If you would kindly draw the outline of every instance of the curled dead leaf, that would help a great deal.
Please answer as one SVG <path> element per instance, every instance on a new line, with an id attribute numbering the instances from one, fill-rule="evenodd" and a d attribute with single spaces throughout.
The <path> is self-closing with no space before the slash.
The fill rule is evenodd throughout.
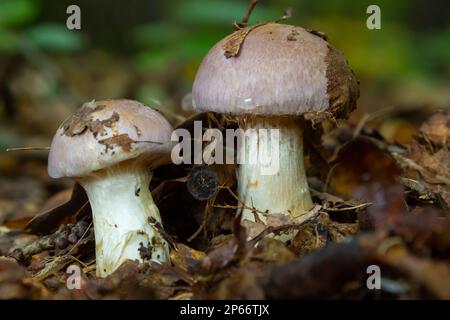
<path id="1" fill-rule="evenodd" d="M 450 148 L 450 111 L 449 110 L 437 113 L 432 116 L 421 126 L 420 131 L 429 141 L 440 147 L 446 146 Z"/>

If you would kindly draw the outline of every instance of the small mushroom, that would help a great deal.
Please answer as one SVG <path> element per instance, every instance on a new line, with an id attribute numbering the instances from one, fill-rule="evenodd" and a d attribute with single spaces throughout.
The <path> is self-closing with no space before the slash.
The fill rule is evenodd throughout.
<path id="1" fill-rule="evenodd" d="M 149 219 L 153 218 L 161 222 L 159 211 L 152 198 L 149 188 L 149 184 L 152 177 L 152 169 L 162 164 L 170 161 L 170 152 L 172 145 L 170 138 L 173 128 L 161 114 L 138 102 L 130 100 L 105 100 L 86 103 L 72 116 L 61 125 L 54 136 L 51 146 L 48 162 L 48 174 L 54 178 L 71 177 L 81 184 L 87 193 L 92 210 L 96 244 L 97 276 L 106 277 L 128 259 L 143 261 L 145 257 L 141 257 L 139 249 L 143 246 L 150 249 L 151 254 L 149 260 L 160 262 L 169 261 L 169 247 L 159 232 L 149 224 Z"/>
<path id="2" fill-rule="evenodd" d="M 267 152 L 255 165 L 246 160 L 257 154 L 259 146 L 271 140 L 258 134 L 249 135 L 242 145 L 239 155 L 245 160 L 238 168 L 238 195 L 241 201 L 245 203 L 242 219 L 266 225 L 280 221 L 287 221 L 279 215 L 289 216 L 288 221 L 294 222 L 311 209 L 313 204 L 310 196 L 304 167 L 302 117 L 319 120 L 323 114 L 334 118 L 345 117 L 356 107 L 356 101 L 359 96 L 358 84 L 343 55 L 321 37 L 309 32 L 301 27 L 274 23 L 270 23 L 249 29 L 245 28 L 237 31 L 247 36 L 240 45 L 239 52 L 235 57 L 231 57 L 225 50 L 234 44 L 239 34 L 235 33 L 220 41 L 211 49 L 202 62 L 197 73 L 193 87 L 193 95 L 194 105 L 197 110 L 208 111 L 235 115 L 244 129 L 279 129 L 279 154 Z M 263 174 L 261 163 L 269 163 L 278 159 L 279 169 L 275 174 Z M 292 234 L 284 237 L 284 241 L 291 238 Z"/>

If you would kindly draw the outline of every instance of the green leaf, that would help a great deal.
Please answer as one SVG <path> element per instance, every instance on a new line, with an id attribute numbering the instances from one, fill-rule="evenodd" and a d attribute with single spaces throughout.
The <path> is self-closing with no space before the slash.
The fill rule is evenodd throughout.
<path id="1" fill-rule="evenodd" d="M 53 52 L 62 52 L 64 53 L 78 51 L 84 48 L 84 39 L 78 31 L 72 31 L 67 29 L 65 25 L 55 24 L 40 24 L 27 31 L 27 36 L 30 41 L 43 50 Z"/>
<path id="2" fill-rule="evenodd" d="M 139 26 L 133 29 L 131 33 L 131 43 L 139 47 L 146 47 L 160 45 L 167 45 L 168 43 L 172 43 L 179 40 L 185 32 L 180 25 L 166 21 L 168 22 L 164 22 L 152 24 L 147 24 Z"/>
<path id="3" fill-rule="evenodd" d="M 168 49 L 166 50 L 162 49 L 156 50 L 158 49 L 148 49 L 150 50 L 145 50 L 137 54 L 134 59 L 138 68 L 150 72 L 159 72 L 163 70 L 169 66 L 170 61 L 172 61 L 173 57 L 171 53 Z"/>
<path id="4" fill-rule="evenodd" d="M 9 53 L 13 53 L 17 51 L 18 45 L 18 40 L 16 34 L 10 31 L 3 29 L 0 26 L 0 52 Z"/>
<path id="5" fill-rule="evenodd" d="M 169 100 L 163 88 L 155 85 L 151 85 L 147 83 L 147 84 L 140 86 L 137 91 L 136 95 L 136 99 L 143 102 L 145 104 L 154 108 L 160 108 L 164 101 Z"/>
<path id="6" fill-rule="evenodd" d="M 34 20 L 38 13 L 38 7 L 35 1 L 29 0 L 0 0 L 0 26 L 7 27 L 15 27 L 23 25 L 30 22 Z"/>

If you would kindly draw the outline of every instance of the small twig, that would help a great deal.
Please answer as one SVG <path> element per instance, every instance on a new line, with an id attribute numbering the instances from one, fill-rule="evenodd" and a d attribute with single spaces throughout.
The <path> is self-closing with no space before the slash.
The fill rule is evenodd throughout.
<path id="1" fill-rule="evenodd" d="M 328 187 L 330 183 L 332 176 L 334 170 L 337 165 L 338 164 L 335 164 L 331 166 L 327 175 L 325 183 L 323 188 L 323 192 L 326 193 L 327 193 Z"/>
<path id="2" fill-rule="evenodd" d="M 372 203 L 365 203 L 361 204 L 347 207 L 339 208 L 328 208 L 324 209 L 325 211 L 330 212 L 339 212 L 353 210 L 359 209 L 363 209 L 368 207 L 372 205 Z"/>
<path id="3" fill-rule="evenodd" d="M 54 274 L 62 269 L 69 263 L 73 261 L 73 256 L 69 256 L 65 255 L 63 256 L 58 256 L 45 265 L 44 269 L 43 269 L 32 276 L 34 280 L 41 281 L 45 279 L 51 275 Z"/>
<path id="4" fill-rule="evenodd" d="M 290 19 L 292 16 L 292 8 L 290 7 L 285 9 L 284 14 L 279 20 L 276 21 L 278 22 L 283 20 Z"/>
<path id="5" fill-rule="evenodd" d="M 89 201 L 85 201 L 81 207 L 76 211 L 74 215 L 75 217 L 83 210 L 84 210 L 89 203 Z"/>
<path id="6" fill-rule="evenodd" d="M 154 217 L 150 217 L 148 218 L 148 222 L 168 243 L 170 245 L 174 248 L 176 248 L 176 242 L 174 238 L 166 232 L 161 223 L 157 221 Z"/>
<path id="7" fill-rule="evenodd" d="M 204 213 L 203 220 L 201 224 L 197 230 L 186 240 L 189 242 L 190 242 L 197 237 L 200 232 L 205 228 L 208 217 L 209 210 L 213 207 L 217 207 L 214 204 L 215 201 L 217 197 L 217 191 L 216 194 L 210 200 L 209 198 L 205 207 Z"/>
<path id="8" fill-rule="evenodd" d="M 362 117 L 359 121 L 357 125 L 354 130 L 353 134 L 353 138 L 355 138 L 360 135 L 360 133 L 367 122 L 371 119 L 373 115 L 371 114 L 367 114 L 367 113 L 362 116 Z"/>
<path id="9" fill-rule="evenodd" d="M 90 229 L 92 225 L 92 220 L 80 238 L 75 244 L 67 253 L 66 255 L 70 255 L 70 254 L 73 250 L 73 249 L 77 247 L 83 239 Z"/>
<path id="10" fill-rule="evenodd" d="M 96 270 L 95 258 L 94 260 L 87 264 L 86 267 L 83 268 L 83 271 L 85 274 L 94 270 Z"/>
<path id="11" fill-rule="evenodd" d="M 226 209 L 233 209 L 235 210 L 239 208 L 240 207 L 226 204 L 222 205 L 218 204 L 216 204 L 212 207 Z"/>
<path id="12" fill-rule="evenodd" d="M 161 108 L 160 109 L 161 105 L 160 103 L 157 107 L 160 113 L 162 113 L 167 118 L 171 118 L 177 121 L 177 123 L 181 123 L 185 121 L 187 119 L 186 117 L 171 111 L 167 108 Z"/>
<path id="13" fill-rule="evenodd" d="M 323 201 L 332 203 L 333 205 L 347 202 L 345 200 L 335 195 L 325 192 L 320 192 L 310 187 L 309 189 L 312 196 L 317 197 L 321 200 Z"/>
<path id="14" fill-rule="evenodd" d="M 420 165 L 415 161 L 411 159 L 401 155 L 399 153 L 395 152 L 391 152 L 391 155 L 404 167 L 406 167 L 417 171 L 425 177 L 432 178 L 433 178 L 442 184 L 450 185 L 450 180 L 446 177 L 439 174 L 434 174 L 434 175 L 425 168 Z"/>
<path id="15" fill-rule="evenodd" d="M 283 21 L 291 18 L 292 16 L 292 9 L 291 7 L 284 9 L 284 13 L 283 16 L 271 22 L 277 23 L 281 21 Z"/>
<path id="16" fill-rule="evenodd" d="M 234 198 L 238 201 L 237 202 L 241 204 L 241 206 L 235 206 L 234 210 L 235 209 L 244 209 L 252 211 L 254 213 L 259 213 L 265 216 L 266 214 L 267 216 L 268 212 L 264 212 L 257 209 L 253 207 L 251 207 L 245 204 L 228 186 L 221 186 L 217 188 L 220 189 L 225 189 L 229 191 L 229 192 L 232 196 Z M 228 205 L 224 205 L 226 206 L 222 206 L 223 208 L 227 208 Z M 213 206 L 219 207 L 219 205 L 215 205 Z M 233 206 L 230 207 L 233 208 Z"/>
<path id="17" fill-rule="evenodd" d="M 204 228 L 206 226 L 206 222 L 208 214 L 209 207 L 208 204 L 207 204 L 204 210 L 203 216 L 203 220 L 199 227 L 198 228 L 187 240 L 189 242 L 190 242 L 196 238 Z M 208 202 L 209 204 L 209 199 Z"/>
<path id="18" fill-rule="evenodd" d="M 228 186 L 219 186 L 218 189 L 224 189 L 228 190 L 232 197 L 236 199 L 240 206 L 234 206 L 226 204 L 224 205 L 215 205 L 214 203 L 213 207 L 229 209 L 239 209 L 243 210 L 243 209 L 252 211 L 253 214 L 258 213 L 264 216 L 267 216 L 271 214 L 285 214 L 282 212 L 278 213 L 274 212 L 262 211 L 255 208 L 256 207 L 246 205 Z M 259 215 L 257 219 L 260 219 Z"/>
<path id="19" fill-rule="evenodd" d="M 72 255 L 68 255 L 69 257 L 73 259 L 73 260 L 78 262 L 79 263 L 80 263 L 85 269 L 88 265 L 80 260 L 74 256 Z"/>
<path id="20" fill-rule="evenodd" d="M 234 30 L 238 30 L 247 26 L 251 14 L 258 2 L 258 0 L 251 0 L 251 1 L 243 18 L 240 23 L 236 24 L 236 21 L 233 25 Z"/>
<path id="21" fill-rule="evenodd" d="M 383 107 L 383 108 L 375 112 L 371 113 L 365 113 L 361 118 L 357 124 L 353 132 L 353 138 L 355 138 L 360 135 L 361 132 L 366 124 L 371 121 L 381 118 L 398 111 L 396 108 L 392 107 Z"/>
<path id="22" fill-rule="evenodd" d="M 19 151 L 46 151 L 50 150 L 50 147 L 15 147 L 11 148 L 8 148 L 7 147 L 6 152 Z"/>
<path id="23" fill-rule="evenodd" d="M 133 141 L 133 143 L 148 143 L 161 144 L 165 144 L 162 142 L 157 141 L 143 140 L 136 140 L 138 141 Z"/>
<path id="24" fill-rule="evenodd" d="M 307 223 L 318 216 L 319 212 L 322 207 L 319 205 L 315 205 L 306 215 L 302 216 L 302 220 L 296 223 L 290 224 L 274 227 L 270 226 L 268 227 L 249 241 L 253 245 L 254 245 L 268 235 L 272 233 L 275 234 L 279 234 L 279 233 L 294 229 L 299 229 L 303 227 Z"/>

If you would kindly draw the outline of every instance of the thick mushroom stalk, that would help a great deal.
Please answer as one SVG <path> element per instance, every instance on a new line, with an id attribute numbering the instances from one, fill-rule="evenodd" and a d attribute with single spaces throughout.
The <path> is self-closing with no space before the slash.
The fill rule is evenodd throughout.
<path id="1" fill-rule="evenodd" d="M 170 138 L 173 129 L 169 122 L 158 112 L 136 101 L 130 100 L 103 100 L 86 103 L 59 127 L 53 138 L 48 161 L 48 174 L 54 178 L 71 177 L 76 179 L 86 190 L 92 208 L 96 242 L 97 274 L 103 277 L 113 272 L 124 260 L 131 259 L 141 261 L 151 260 L 161 262 L 167 261 L 169 257 L 168 245 L 148 221 L 151 217 L 160 222 L 159 213 L 148 190 L 151 174 L 146 168 L 155 168 L 168 161 L 172 145 Z"/>
<path id="2" fill-rule="evenodd" d="M 240 146 L 240 157 L 243 157 L 238 172 L 238 196 L 245 205 L 242 219 L 267 225 L 270 215 L 279 214 L 288 215 L 293 223 L 310 210 L 313 205 L 310 195 L 304 167 L 303 150 L 303 135 L 298 119 L 285 117 L 259 117 L 249 118 L 245 126 L 246 138 Z M 278 130 L 278 134 L 272 135 L 271 130 Z M 255 134 L 247 134 L 251 131 Z M 254 161 L 256 154 L 258 158 Z"/>
<path id="3" fill-rule="evenodd" d="M 169 253 L 168 245 L 161 235 L 148 223 L 151 217 L 161 222 L 159 211 L 153 200 L 148 188 L 151 179 L 152 173 L 144 169 L 129 164 L 114 166 L 100 172 L 101 177 L 97 176 L 86 177 L 80 181 L 88 196 L 92 210 L 96 242 L 97 276 L 104 277 L 111 273 L 121 265 L 127 259 L 143 261 L 148 260 L 159 262 L 168 261 Z M 143 247 L 148 248 L 149 256 L 145 255 Z"/>

